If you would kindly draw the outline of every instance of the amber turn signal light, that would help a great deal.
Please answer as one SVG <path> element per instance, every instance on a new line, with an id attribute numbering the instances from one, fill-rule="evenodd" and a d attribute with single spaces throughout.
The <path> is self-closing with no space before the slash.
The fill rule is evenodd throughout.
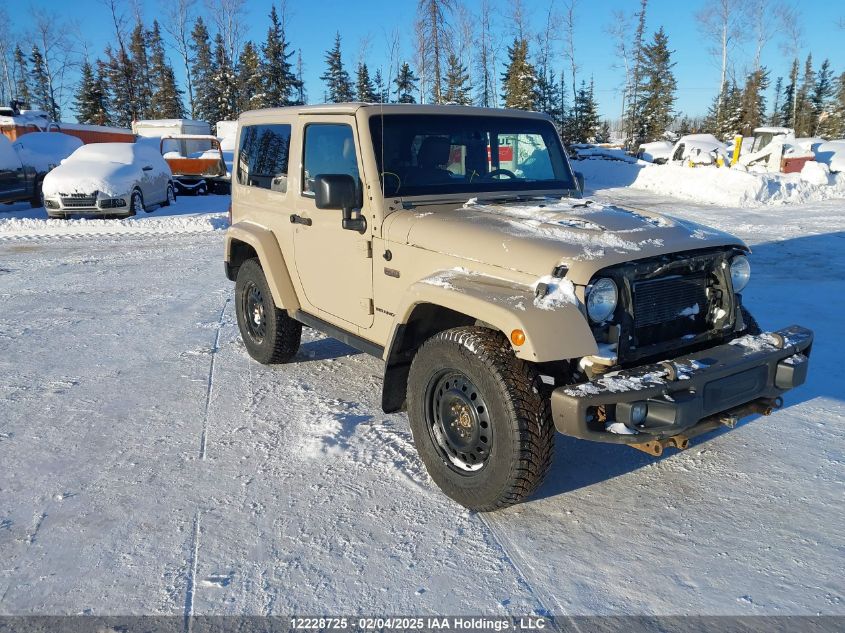
<path id="1" fill-rule="evenodd" d="M 513 344 L 517 346 L 521 346 L 525 343 L 526 339 L 525 333 L 520 329 L 516 329 L 511 332 L 510 338 Z"/>

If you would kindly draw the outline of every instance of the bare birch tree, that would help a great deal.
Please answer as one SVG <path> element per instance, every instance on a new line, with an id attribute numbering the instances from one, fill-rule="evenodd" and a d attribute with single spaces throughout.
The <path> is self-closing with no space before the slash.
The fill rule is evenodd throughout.
<path id="1" fill-rule="evenodd" d="M 424 43 L 427 49 L 425 56 L 431 69 L 432 95 L 434 103 L 442 103 L 442 71 L 446 54 L 451 48 L 451 35 L 447 15 L 454 10 L 454 0 L 419 0 L 418 8 L 421 33 L 417 35 L 424 38 Z"/>
<path id="2" fill-rule="evenodd" d="M 797 60 L 800 54 L 803 43 L 803 26 L 797 6 L 785 5 L 778 6 L 777 17 L 781 27 L 781 50 L 792 59 Z M 792 102 L 791 106 L 792 120 L 788 122 L 794 129 L 797 120 L 799 88 L 796 80 L 792 90 Z"/>
<path id="3" fill-rule="evenodd" d="M 705 5 L 695 14 L 699 29 L 706 39 L 711 43 L 710 52 L 720 63 L 720 79 L 716 117 L 718 121 L 721 114 L 721 107 L 727 83 L 728 68 L 730 56 L 735 47 L 743 38 L 742 17 L 742 3 L 738 0 L 706 0 Z"/>
<path id="4" fill-rule="evenodd" d="M 206 0 L 206 5 L 218 31 L 222 35 L 229 60 L 233 63 L 239 56 L 245 14 L 246 0 Z M 286 2 L 282 1 L 281 14 L 283 17 L 287 12 Z"/>
<path id="5" fill-rule="evenodd" d="M 166 32 L 172 37 L 174 50 L 178 53 L 184 67 L 186 87 L 190 117 L 195 118 L 195 110 L 192 74 L 190 70 L 191 60 L 190 38 L 191 26 L 193 20 L 194 8 L 196 0 L 164 0 L 162 4 L 166 13 L 167 19 L 162 21 L 162 25 Z"/>
<path id="6" fill-rule="evenodd" d="M 73 30 L 73 24 L 64 22 L 58 22 L 53 14 L 46 10 L 33 8 L 34 32 L 32 39 L 40 48 L 44 59 L 44 70 L 47 81 L 50 99 L 56 103 L 60 109 L 67 105 L 66 101 L 70 86 L 70 78 L 74 69 L 79 66 L 79 56 L 69 40 L 61 35 Z"/>
<path id="7" fill-rule="evenodd" d="M 498 91 L 496 87 L 496 62 L 498 47 L 494 41 L 492 21 L 492 5 L 491 0 L 482 0 L 480 7 L 479 24 L 479 54 L 477 70 L 479 82 L 478 104 L 483 107 L 496 107 L 498 103 Z"/>
<path id="8" fill-rule="evenodd" d="M 569 63 L 570 75 L 570 81 L 573 98 L 573 105 L 578 100 L 577 95 L 577 76 L 578 66 L 576 62 L 575 43 L 575 20 L 576 0 L 566 0 L 563 16 L 564 40 L 564 56 Z M 579 117 L 578 109 L 573 107 L 573 113 L 577 125 Z"/>
<path id="9" fill-rule="evenodd" d="M 627 102 L 631 86 L 632 76 L 631 41 L 633 37 L 633 21 L 632 16 L 620 10 L 615 10 L 612 15 L 611 20 L 605 29 L 606 33 L 612 38 L 617 60 L 611 65 L 615 69 L 621 69 L 624 74 L 621 90 L 621 118 L 624 119 L 627 108 Z"/>

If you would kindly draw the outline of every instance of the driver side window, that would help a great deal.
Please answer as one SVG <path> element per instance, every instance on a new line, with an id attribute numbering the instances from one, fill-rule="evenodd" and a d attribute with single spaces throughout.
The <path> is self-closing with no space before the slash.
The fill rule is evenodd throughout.
<path id="1" fill-rule="evenodd" d="M 305 128 L 302 189 L 304 195 L 313 193 L 314 178 L 319 175 L 336 174 L 351 175 L 360 188 L 359 174 L 354 139 L 351 127 L 345 124 L 320 124 L 310 124 Z"/>

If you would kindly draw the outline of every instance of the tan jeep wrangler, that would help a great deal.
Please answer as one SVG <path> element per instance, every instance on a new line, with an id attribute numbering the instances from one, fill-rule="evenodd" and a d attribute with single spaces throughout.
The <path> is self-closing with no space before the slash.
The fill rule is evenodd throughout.
<path id="1" fill-rule="evenodd" d="M 740 293 L 750 278 L 746 245 L 733 236 L 683 220 L 586 201 L 551 120 L 543 114 L 449 106 L 343 104 L 252 111 L 240 117 L 232 187 L 232 224 L 226 238 L 225 269 L 235 286 L 237 320 L 247 351 L 260 363 L 283 363 L 295 359 L 303 324 L 384 360 L 383 411 L 407 410 L 414 441 L 432 479 L 451 499 L 480 512 L 516 503 L 535 491 L 550 467 L 555 431 L 581 439 L 626 444 L 659 456 L 666 446 L 685 449 L 690 438 L 753 413 L 766 413 L 782 405 L 781 394 L 805 381 L 813 332 L 798 326 L 763 334 L 742 304 Z"/>

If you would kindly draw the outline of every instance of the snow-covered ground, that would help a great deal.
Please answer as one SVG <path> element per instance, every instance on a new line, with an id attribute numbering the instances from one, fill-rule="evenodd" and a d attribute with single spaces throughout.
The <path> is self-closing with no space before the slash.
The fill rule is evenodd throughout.
<path id="1" fill-rule="evenodd" d="M 172 208 L 127 221 L 48 222 L 23 206 L 0 209 L 0 614 L 158 614 L 453 613 L 845 615 L 843 579 L 845 440 L 840 331 L 845 305 L 845 216 L 842 200 L 748 210 L 690 204 L 633 189 L 599 190 L 596 197 L 684 216 L 736 232 L 754 246 L 754 274 L 745 298 L 767 329 L 798 322 L 816 329 L 809 383 L 787 397 L 787 408 L 655 459 L 629 448 L 588 443 L 558 436 L 556 459 L 550 477 L 533 500 L 488 516 L 466 512 L 437 492 L 416 455 L 405 416 L 380 412 L 381 363 L 307 329 L 297 363 L 269 368 L 250 361 L 239 339 L 232 306 L 232 285 L 221 274 L 225 197 L 183 198 Z M 177 230 L 186 221 L 196 230 Z"/>

